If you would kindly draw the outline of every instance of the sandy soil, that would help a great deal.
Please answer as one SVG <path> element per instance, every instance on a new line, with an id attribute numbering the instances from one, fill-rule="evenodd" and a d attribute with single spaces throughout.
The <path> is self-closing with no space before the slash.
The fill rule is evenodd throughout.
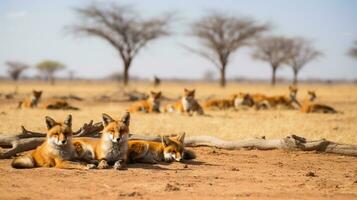
<path id="1" fill-rule="evenodd" d="M 128 171 L 104 170 L 97 170 L 83 171 L 42 168 L 23 170 L 18 170 L 10 168 L 10 160 L 0 160 L 0 199 L 15 200 L 54 199 L 186 199 L 357 199 L 357 158 L 341 156 L 299 152 L 242 150 L 236 151 L 221 150 L 212 148 L 194 148 L 198 155 L 197 160 L 184 163 L 175 163 L 168 165 L 150 165 L 140 164 L 130 165 Z"/>

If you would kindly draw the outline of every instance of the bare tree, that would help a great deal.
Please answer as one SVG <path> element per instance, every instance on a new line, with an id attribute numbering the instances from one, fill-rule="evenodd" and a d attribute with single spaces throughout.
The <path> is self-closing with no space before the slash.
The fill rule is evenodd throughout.
<path id="1" fill-rule="evenodd" d="M 354 46 L 350 48 L 349 52 L 348 50 L 348 55 L 352 57 L 357 59 L 357 39 L 354 43 Z"/>
<path id="2" fill-rule="evenodd" d="M 14 93 L 16 94 L 18 89 L 18 85 L 17 83 L 20 76 L 23 72 L 24 71 L 29 68 L 29 65 L 26 64 L 21 62 L 15 61 L 8 61 L 5 63 L 8 67 L 8 71 L 9 75 L 15 82 L 15 89 Z"/>
<path id="3" fill-rule="evenodd" d="M 259 60 L 265 61 L 269 63 L 272 69 L 272 73 L 271 84 L 275 86 L 276 80 L 276 72 L 279 67 L 283 64 L 287 62 L 291 55 L 291 52 L 293 44 L 292 40 L 281 36 L 268 36 L 270 37 L 266 37 L 258 39 L 256 43 L 255 49 L 253 54 L 253 58 Z"/>
<path id="4" fill-rule="evenodd" d="M 292 53 L 288 60 L 287 59 L 287 63 L 292 69 L 294 74 L 293 83 L 295 86 L 298 82 L 298 74 L 301 69 L 308 63 L 312 61 L 320 56 L 322 56 L 322 53 L 314 48 L 311 43 L 311 42 L 306 40 L 302 38 L 294 38 L 293 41 Z"/>
<path id="5" fill-rule="evenodd" d="M 199 40 L 202 47 L 198 50 L 186 46 L 189 50 L 211 61 L 217 68 L 220 72 L 220 84 L 223 88 L 226 84 L 226 69 L 230 61 L 232 54 L 241 47 L 247 46 L 251 44 L 251 41 L 269 28 L 267 24 L 259 24 L 254 20 L 247 18 L 231 16 L 225 14 L 215 13 L 213 14 L 208 14 L 192 24 L 191 28 L 192 30 L 191 34 Z"/>
<path id="6" fill-rule="evenodd" d="M 43 75 L 48 82 L 49 80 L 52 85 L 53 85 L 55 80 L 54 75 L 56 72 L 65 68 L 65 65 L 59 62 L 51 60 L 46 60 L 37 64 L 36 66 L 40 73 L 43 74 Z"/>
<path id="7" fill-rule="evenodd" d="M 111 3 L 105 4 L 101 2 L 101 5 L 93 3 L 82 8 L 75 9 L 76 12 L 81 19 L 79 23 L 75 24 L 70 27 L 71 32 L 88 36 L 92 36 L 100 38 L 106 41 L 118 51 L 124 67 L 123 76 L 124 85 L 127 85 L 129 78 L 129 69 L 132 63 L 133 59 L 137 56 L 138 52 L 150 42 L 161 37 L 169 35 L 168 28 L 169 23 L 172 19 L 172 15 L 166 15 L 148 19 L 144 19 L 140 18 L 139 14 L 129 7 Z"/>

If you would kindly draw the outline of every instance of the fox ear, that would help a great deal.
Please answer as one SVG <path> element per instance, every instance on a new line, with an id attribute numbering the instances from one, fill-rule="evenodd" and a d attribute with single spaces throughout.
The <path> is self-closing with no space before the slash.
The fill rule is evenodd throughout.
<path id="1" fill-rule="evenodd" d="M 106 126 L 111 122 L 115 121 L 107 114 L 103 113 L 102 116 L 103 125 Z"/>
<path id="2" fill-rule="evenodd" d="M 69 114 L 64 121 L 64 124 L 71 128 L 72 126 L 72 116 L 73 115 Z"/>
<path id="3" fill-rule="evenodd" d="M 170 145 L 171 143 L 171 141 L 168 136 L 162 136 L 162 143 L 164 147 L 166 147 Z"/>
<path id="4" fill-rule="evenodd" d="M 184 142 L 185 136 L 185 132 L 182 133 L 177 136 L 177 140 L 183 144 Z"/>
<path id="5" fill-rule="evenodd" d="M 49 130 L 56 125 L 56 121 L 50 117 L 48 115 L 47 117 L 46 115 L 45 120 L 47 127 L 48 131 Z"/>
<path id="6" fill-rule="evenodd" d="M 157 94 L 156 92 L 156 97 L 159 98 L 161 97 L 162 93 L 160 90 Z"/>
<path id="7" fill-rule="evenodd" d="M 129 126 L 130 122 L 130 113 L 128 112 L 126 112 L 122 118 L 121 121 L 127 126 Z"/>

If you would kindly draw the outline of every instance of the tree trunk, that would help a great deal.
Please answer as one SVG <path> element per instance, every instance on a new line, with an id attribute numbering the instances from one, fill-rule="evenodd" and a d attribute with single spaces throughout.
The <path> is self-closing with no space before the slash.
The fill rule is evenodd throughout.
<path id="1" fill-rule="evenodd" d="M 276 66 L 272 66 L 272 74 L 271 85 L 273 85 L 273 87 L 276 83 L 276 72 L 278 67 Z"/>
<path id="2" fill-rule="evenodd" d="M 130 59 L 126 61 L 124 61 L 124 66 L 123 79 L 123 83 L 125 86 L 128 85 L 129 81 L 129 70 L 131 63 L 131 59 Z"/>
<path id="3" fill-rule="evenodd" d="M 225 69 L 225 67 L 222 67 L 220 70 L 220 85 L 221 87 L 225 87 L 226 85 Z"/>
<path id="4" fill-rule="evenodd" d="M 297 85 L 298 83 L 298 70 L 293 69 L 293 76 L 294 74 L 293 81 L 293 85 Z"/>

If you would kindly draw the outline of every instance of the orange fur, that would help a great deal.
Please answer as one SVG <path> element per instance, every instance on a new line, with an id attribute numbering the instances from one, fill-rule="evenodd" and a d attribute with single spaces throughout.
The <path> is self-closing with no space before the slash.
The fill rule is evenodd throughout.
<path id="1" fill-rule="evenodd" d="M 95 166 L 91 165 L 84 165 L 78 162 L 72 162 L 75 160 L 76 156 L 72 142 L 72 118 L 70 114 L 63 123 L 59 123 L 49 117 L 46 117 L 46 122 L 48 130 L 46 139 L 44 143 L 38 147 L 31 153 L 24 156 L 18 157 L 13 160 L 12 165 L 15 168 L 22 168 L 45 167 L 53 167 L 67 169 L 83 169 L 81 170 L 92 168 Z"/>
<path id="2" fill-rule="evenodd" d="M 130 106 L 128 110 L 130 112 L 140 112 L 151 113 L 155 112 L 160 113 L 160 106 L 161 92 L 155 92 L 151 91 L 150 94 L 149 98 L 146 100 L 139 101 Z"/>
<path id="3" fill-rule="evenodd" d="M 196 156 L 191 152 L 185 151 L 184 147 L 184 143 L 185 133 L 174 136 L 170 136 L 172 137 L 164 136 L 162 138 L 162 142 L 158 142 L 139 140 L 133 140 L 129 141 L 128 146 L 129 147 L 128 154 L 128 158 L 130 162 L 151 163 L 169 162 L 176 161 L 180 161 L 183 159 L 192 159 Z"/>
<path id="4" fill-rule="evenodd" d="M 38 104 L 40 100 L 42 95 L 42 91 L 39 91 L 33 90 L 30 96 L 19 102 L 18 107 L 19 108 L 32 108 L 37 107 Z"/>
<path id="5" fill-rule="evenodd" d="M 327 105 L 316 103 L 314 101 L 316 97 L 316 93 L 313 91 L 308 91 L 308 97 L 304 100 L 302 105 L 301 106 L 300 111 L 304 113 L 337 113 L 337 112 L 334 108 Z"/>
<path id="6" fill-rule="evenodd" d="M 72 140 L 79 158 L 88 162 L 93 163 L 99 161 L 98 169 L 104 169 L 109 167 L 109 164 L 114 164 L 114 169 L 124 169 L 127 167 L 125 165 L 127 158 L 128 141 L 129 133 L 130 113 L 128 111 L 122 118 L 121 120 L 113 120 L 108 114 L 103 114 L 103 123 L 104 127 L 103 132 L 100 139 L 90 138 L 76 138 Z"/>
<path id="7" fill-rule="evenodd" d="M 227 99 L 213 99 L 207 100 L 204 104 L 204 108 L 211 109 L 227 109 L 233 107 L 234 107 L 234 102 L 237 97 L 237 95 L 235 94 L 233 95 L 231 95 L 231 97 Z"/>
<path id="8" fill-rule="evenodd" d="M 204 114 L 203 108 L 201 106 L 195 98 L 195 90 L 189 90 L 185 88 L 184 91 L 182 98 L 178 101 L 172 104 L 167 105 L 164 109 L 164 112 L 172 112 L 185 113 L 191 115 L 193 114 L 202 115 Z"/>

